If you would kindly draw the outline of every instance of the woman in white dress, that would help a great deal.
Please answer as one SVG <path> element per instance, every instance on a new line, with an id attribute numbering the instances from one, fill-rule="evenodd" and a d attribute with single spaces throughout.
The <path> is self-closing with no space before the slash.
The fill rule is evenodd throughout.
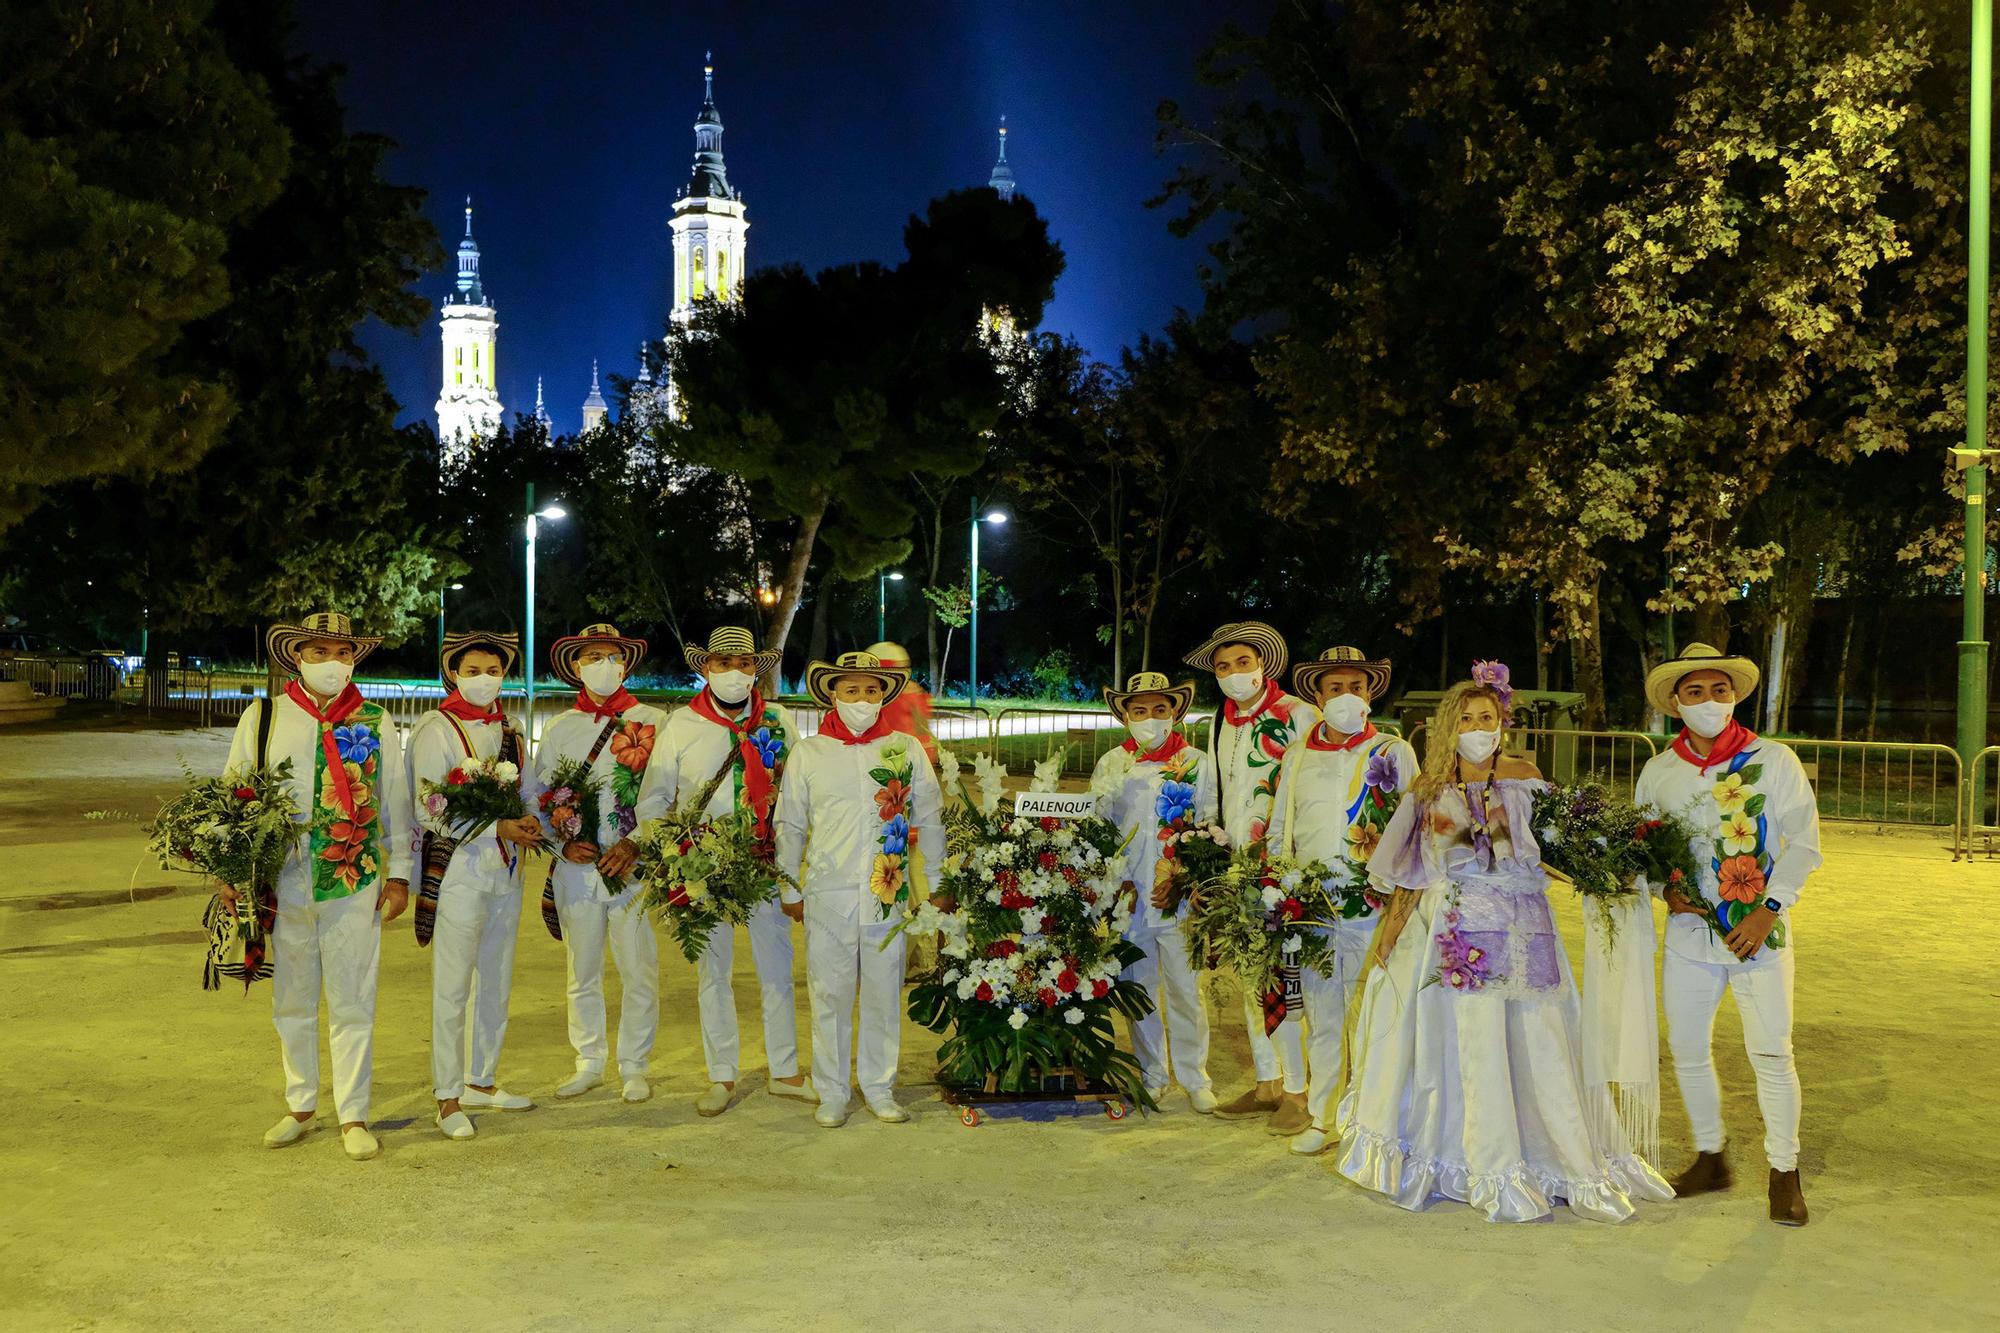
<path id="1" fill-rule="evenodd" d="M 1532 800 L 1545 786 L 1532 762 L 1500 753 L 1510 697 L 1504 666 L 1483 663 L 1445 695 L 1432 725 L 1423 772 L 1395 813 L 1368 865 L 1375 884 L 1393 892 L 1350 1041 L 1351 1074 L 1338 1111 L 1340 1173 L 1408 1209 L 1423 1209 L 1434 1197 L 1466 1202 L 1497 1222 L 1550 1217 L 1557 1199 L 1582 1218 L 1616 1222 L 1633 1216 L 1635 1201 L 1673 1198 L 1666 1182 L 1622 1141 L 1604 1142 L 1593 1126 L 1614 1125 L 1616 1117 L 1593 1106 L 1609 1092 L 1582 1077 L 1579 995 L 1550 914 L 1546 875 L 1531 828 Z"/>

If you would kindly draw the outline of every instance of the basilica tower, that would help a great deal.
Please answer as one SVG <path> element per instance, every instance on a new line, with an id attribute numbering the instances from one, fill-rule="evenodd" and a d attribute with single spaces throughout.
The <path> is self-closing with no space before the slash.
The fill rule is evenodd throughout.
<path id="1" fill-rule="evenodd" d="M 498 325 L 495 310 L 484 292 L 479 270 L 480 254 L 472 233 L 472 206 L 468 195 L 465 210 L 465 234 L 458 248 L 458 270 L 454 290 L 442 304 L 440 319 L 443 354 L 441 392 L 435 407 L 442 460 L 447 467 L 463 462 L 478 442 L 496 433 L 504 411 L 497 395 L 495 357 Z"/>
<path id="2" fill-rule="evenodd" d="M 669 225 L 672 236 L 673 290 L 670 318 L 682 324 L 692 317 L 697 302 L 708 299 L 736 300 L 745 270 L 745 248 L 748 225 L 744 202 L 727 181 L 722 145 L 723 125 L 713 97 L 712 54 L 704 65 L 704 101 L 695 123 L 696 150 L 691 179 L 675 202 Z"/>

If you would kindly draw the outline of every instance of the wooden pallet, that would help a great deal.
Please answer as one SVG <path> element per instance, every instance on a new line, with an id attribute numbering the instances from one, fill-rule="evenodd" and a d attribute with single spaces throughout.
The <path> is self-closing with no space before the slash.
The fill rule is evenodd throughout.
<path id="1" fill-rule="evenodd" d="M 1069 1088 L 1019 1092 L 997 1091 L 995 1077 L 989 1074 L 982 1089 L 955 1088 L 939 1083 L 940 1097 L 947 1104 L 959 1107 L 961 1123 L 968 1127 L 977 1127 L 989 1115 L 982 1109 L 997 1106 L 1066 1105 L 1101 1103 L 1109 1120 L 1122 1120 L 1130 1114 L 1131 1108 L 1123 1093 L 1113 1089 L 1093 1089 L 1075 1085 Z M 1073 1070 L 1060 1069 L 1044 1075 L 1043 1083 L 1068 1081 L 1073 1084 L 1079 1083 Z"/>

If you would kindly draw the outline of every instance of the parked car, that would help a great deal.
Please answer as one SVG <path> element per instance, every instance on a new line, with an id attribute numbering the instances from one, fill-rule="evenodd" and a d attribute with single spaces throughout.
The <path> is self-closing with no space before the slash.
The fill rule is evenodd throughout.
<path id="1" fill-rule="evenodd" d="M 46 634 L 16 629 L 0 629 L 0 678 L 26 679 L 40 688 L 65 695 L 107 698 L 125 682 L 130 658 L 120 649 L 79 650 Z M 29 663 L 50 663 L 47 668 Z"/>

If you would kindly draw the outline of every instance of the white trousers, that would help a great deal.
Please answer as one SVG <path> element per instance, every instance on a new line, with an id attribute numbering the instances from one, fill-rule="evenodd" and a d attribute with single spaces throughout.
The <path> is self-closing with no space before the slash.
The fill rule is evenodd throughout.
<path id="1" fill-rule="evenodd" d="M 1154 999 L 1154 1010 L 1131 1025 L 1134 1050 L 1148 1088 L 1163 1089 L 1167 1084 L 1170 1057 L 1174 1077 L 1188 1093 L 1211 1087 L 1206 1065 L 1210 1037 L 1208 1015 L 1200 997 L 1198 977 L 1189 962 L 1182 932 L 1177 921 L 1158 929 L 1134 928 L 1127 938 L 1145 951 L 1145 956 L 1124 970 L 1123 979 L 1142 985 Z"/>
<path id="2" fill-rule="evenodd" d="M 432 936 L 433 985 L 432 1062 L 435 1099 L 443 1101 L 462 1097 L 466 1086 L 491 1087 L 496 1085 L 498 1060 L 507 1029 L 513 965 L 521 917 L 522 879 L 517 873 L 498 881 L 499 892 L 463 879 L 441 885 Z"/>
<path id="3" fill-rule="evenodd" d="M 1277 1050 L 1270 1035 L 1265 1032 L 1262 999 L 1245 989 L 1243 996 L 1243 1011 L 1250 1050 L 1257 1082 L 1267 1082 L 1280 1078 L 1281 1067 Z"/>
<path id="4" fill-rule="evenodd" d="M 617 1053 L 621 1077 L 645 1076 L 657 1033 L 659 1005 L 658 938 L 638 903 L 640 895 L 634 887 L 612 901 L 598 897 L 594 886 L 567 889 L 559 878 L 556 889 L 558 913 L 568 960 L 567 1009 L 569 1039 L 576 1053 L 577 1072 L 601 1075 L 609 1055 L 604 977 L 607 945 L 618 970 L 622 991 Z"/>
<path id="5" fill-rule="evenodd" d="M 280 1039 L 288 1108 L 299 1113 L 316 1111 L 320 1084 L 319 1007 L 322 988 L 325 994 L 335 1102 L 340 1124 L 368 1121 L 372 1073 L 372 1040 L 380 951 L 380 928 L 376 912 L 379 891 L 373 888 L 340 899 L 314 902 L 308 879 L 289 865 L 279 881 L 278 906 L 271 944 L 273 955 L 272 998 L 273 1021 Z"/>
<path id="6" fill-rule="evenodd" d="M 1792 1047 L 1794 952 L 1789 948 L 1765 950 L 1749 963 L 1715 964 L 1689 959 L 1667 949 L 1662 974 L 1662 997 L 1673 1064 L 1698 1151 L 1721 1152 L 1725 1142 L 1720 1090 L 1712 1056 L 1712 1027 L 1725 988 L 1734 993 L 1747 1053 L 1756 1080 L 1758 1101 L 1765 1128 L 1765 1151 L 1771 1168 L 1782 1171 L 1796 1170 L 1801 1109 L 1801 1090 Z"/>
<path id="7" fill-rule="evenodd" d="M 794 995 L 792 923 L 775 898 L 759 907 L 747 922 L 753 962 L 759 984 L 767 1068 L 770 1078 L 789 1078 L 798 1073 L 796 1012 Z M 740 1053 L 738 1020 L 732 983 L 734 927 L 722 926 L 713 931 L 697 964 L 698 982 L 697 996 L 707 1074 L 711 1082 L 734 1083 L 738 1078 Z"/>
<path id="8" fill-rule="evenodd" d="M 894 923 L 861 919 L 875 910 L 867 903 L 852 917 L 829 911 L 817 911 L 809 898 L 805 910 L 807 969 L 813 1030 L 812 1080 L 823 1106 L 840 1107 L 850 1102 L 850 1058 L 864 1099 L 877 1100 L 887 1097 L 895 1084 L 900 1047 L 901 1002 L 906 936 L 899 934 L 883 948 Z M 860 1027 L 857 1041 L 854 1024 L 857 995 L 859 1000 Z"/>
<path id="9" fill-rule="evenodd" d="M 1331 976 L 1323 976 L 1313 968 L 1301 968 L 1301 985 L 1305 1007 L 1303 1020 L 1290 1014 L 1272 1037 L 1281 1065 L 1284 1091 L 1290 1094 L 1308 1093 L 1307 1105 L 1316 1128 L 1328 1130 L 1327 1114 L 1332 1094 L 1339 1078 L 1346 1011 L 1363 971 L 1377 921 L 1373 917 L 1333 923 L 1334 964 Z"/>

